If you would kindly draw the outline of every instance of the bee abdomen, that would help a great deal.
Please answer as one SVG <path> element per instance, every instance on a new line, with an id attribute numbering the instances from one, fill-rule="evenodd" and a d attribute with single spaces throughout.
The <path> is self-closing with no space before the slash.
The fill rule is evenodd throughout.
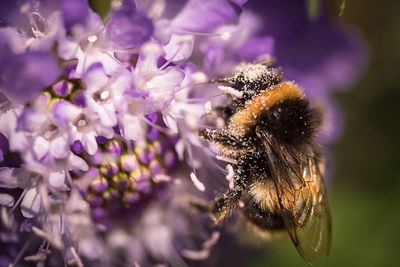
<path id="1" fill-rule="evenodd" d="M 283 219 L 279 213 L 267 210 L 262 209 L 255 201 L 251 203 L 246 203 L 243 212 L 246 218 L 252 223 L 264 230 L 284 230 L 285 228 Z"/>

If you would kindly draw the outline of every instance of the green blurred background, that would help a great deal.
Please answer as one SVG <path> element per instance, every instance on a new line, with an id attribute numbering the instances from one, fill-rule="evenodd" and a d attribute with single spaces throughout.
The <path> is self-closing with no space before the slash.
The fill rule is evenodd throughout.
<path id="1" fill-rule="evenodd" d="M 345 119 L 344 135 L 331 149 L 335 159 L 334 173 L 329 188 L 329 197 L 333 219 L 333 242 L 330 257 L 314 265 L 323 267 L 334 266 L 400 266 L 400 141 L 400 0 L 382 1 L 348 0 L 344 14 L 339 20 L 343 24 L 357 27 L 364 36 L 370 55 L 370 66 L 354 87 L 337 95 L 338 101 L 342 107 Z M 245 266 L 256 267 L 292 267 L 307 266 L 298 255 L 290 241 L 286 240 L 272 244 L 264 257 L 258 257 Z"/>

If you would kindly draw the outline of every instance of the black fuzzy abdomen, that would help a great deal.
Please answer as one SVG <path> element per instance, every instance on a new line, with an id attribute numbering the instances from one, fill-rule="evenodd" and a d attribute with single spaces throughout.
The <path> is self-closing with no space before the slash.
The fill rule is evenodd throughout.
<path id="1" fill-rule="evenodd" d="M 243 211 L 244 214 L 249 221 L 261 228 L 267 230 L 281 230 L 285 229 L 285 227 L 283 219 L 279 213 L 275 213 L 270 211 L 263 210 L 256 202 L 250 201 L 249 202 L 245 204 L 245 207 Z"/>

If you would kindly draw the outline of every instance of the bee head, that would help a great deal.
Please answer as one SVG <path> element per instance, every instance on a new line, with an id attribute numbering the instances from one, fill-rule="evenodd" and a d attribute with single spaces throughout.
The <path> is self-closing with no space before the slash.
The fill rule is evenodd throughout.
<path id="1" fill-rule="evenodd" d="M 237 91 L 240 95 L 240 97 L 236 96 L 235 100 L 243 104 L 261 91 L 266 89 L 271 86 L 278 84 L 282 81 L 282 74 L 281 70 L 277 68 L 273 68 L 265 64 L 241 64 L 236 67 L 233 75 L 229 77 L 223 79 L 219 81 L 227 85 Z"/>

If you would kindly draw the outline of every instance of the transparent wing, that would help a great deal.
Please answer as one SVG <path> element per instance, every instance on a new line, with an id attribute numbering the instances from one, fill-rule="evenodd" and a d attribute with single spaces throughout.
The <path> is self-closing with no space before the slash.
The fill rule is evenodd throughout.
<path id="1" fill-rule="evenodd" d="M 329 208 L 326 197 L 321 168 L 322 163 L 316 154 L 314 149 L 311 144 L 300 150 L 292 150 L 278 143 L 267 133 L 261 131 L 257 131 L 258 136 L 262 141 L 265 148 L 278 197 L 279 204 L 285 225 L 290 236 L 299 253 L 305 261 L 311 263 L 315 262 L 320 258 L 328 255 L 330 249 L 331 237 L 331 221 Z"/>

